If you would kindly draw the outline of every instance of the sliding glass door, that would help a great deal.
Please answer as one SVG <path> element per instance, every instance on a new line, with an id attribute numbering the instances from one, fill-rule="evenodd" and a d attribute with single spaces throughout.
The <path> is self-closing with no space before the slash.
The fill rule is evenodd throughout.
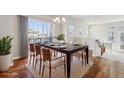
<path id="1" fill-rule="evenodd" d="M 123 24 L 119 24 L 118 23 L 117 28 L 114 32 L 112 46 L 112 51 L 120 52 L 124 52 L 124 25 Z"/>
<path id="2" fill-rule="evenodd" d="M 121 31 L 120 34 L 119 39 L 120 37 L 120 49 L 123 53 L 124 51 L 124 31 Z"/>
<path id="3" fill-rule="evenodd" d="M 53 33 L 53 24 L 48 22 L 46 22 L 39 20 L 35 20 L 29 19 L 28 24 L 28 39 L 30 43 L 43 42 L 52 41 Z"/>

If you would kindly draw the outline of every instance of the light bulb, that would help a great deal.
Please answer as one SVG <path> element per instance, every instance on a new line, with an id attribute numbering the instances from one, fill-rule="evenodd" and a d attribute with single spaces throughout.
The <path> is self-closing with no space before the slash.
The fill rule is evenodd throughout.
<path id="1" fill-rule="evenodd" d="M 63 16 L 62 21 L 63 22 L 67 21 L 66 20 Z"/>
<path id="2" fill-rule="evenodd" d="M 56 19 L 53 19 L 53 22 L 56 22 Z"/>
<path id="3" fill-rule="evenodd" d="M 64 17 L 60 18 L 61 17 L 57 17 L 53 19 L 53 22 L 61 24 L 65 23 L 66 19 Z"/>
<path id="4" fill-rule="evenodd" d="M 59 20 L 61 18 L 57 17 L 56 16 L 56 20 Z"/>

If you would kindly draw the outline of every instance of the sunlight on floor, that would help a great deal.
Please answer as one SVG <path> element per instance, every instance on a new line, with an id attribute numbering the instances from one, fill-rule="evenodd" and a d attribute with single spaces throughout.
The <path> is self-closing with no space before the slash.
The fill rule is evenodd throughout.
<path id="1" fill-rule="evenodd" d="M 78 59 L 74 57 L 72 62 L 71 65 L 72 65 L 71 70 L 71 77 L 74 78 L 82 78 L 82 77 L 88 70 L 93 64 L 94 63 L 90 61 L 89 64 L 85 65 L 87 66 L 83 65 L 82 67 L 81 60 Z M 52 78 L 65 78 L 64 74 L 64 70 L 63 66 L 59 66 L 61 67 L 57 67 L 57 68 L 52 70 Z M 33 76 L 37 78 L 41 78 L 42 76 L 38 74 L 39 70 L 39 63 L 37 66 L 36 70 L 35 70 L 31 67 L 32 66 L 27 64 L 26 66 L 33 75 Z M 49 76 L 48 77 L 49 73 L 48 74 L 49 70 L 46 68 L 44 73 L 44 77 L 42 78 L 48 78 Z"/>
<path id="2" fill-rule="evenodd" d="M 119 62 L 124 62 L 124 53 L 118 52 L 106 52 L 108 53 L 104 53 L 102 57 L 107 58 L 112 60 L 121 61 Z"/>

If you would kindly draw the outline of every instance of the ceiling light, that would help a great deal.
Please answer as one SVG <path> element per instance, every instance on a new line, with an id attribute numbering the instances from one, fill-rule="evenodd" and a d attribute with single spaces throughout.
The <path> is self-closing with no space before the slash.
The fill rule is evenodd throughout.
<path id="1" fill-rule="evenodd" d="M 63 17 L 57 17 L 53 19 L 53 23 L 54 22 L 58 24 L 64 24 L 66 21 L 67 20 Z"/>

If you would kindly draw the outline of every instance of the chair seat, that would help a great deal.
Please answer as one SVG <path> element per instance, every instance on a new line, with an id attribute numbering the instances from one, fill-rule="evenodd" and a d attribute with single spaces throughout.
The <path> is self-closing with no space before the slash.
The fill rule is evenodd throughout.
<path id="1" fill-rule="evenodd" d="M 37 55 L 36 58 L 38 60 L 40 60 L 40 56 L 41 55 Z M 42 54 L 41 56 L 42 57 Z M 42 59 L 42 58 L 41 58 L 41 59 Z"/>
<path id="2" fill-rule="evenodd" d="M 93 54 L 93 51 L 91 50 L 89 50 L 89 56 L 90 58 Z M 75 53 L 75 55 L 82 55 L 82 51 L 78 51 L 80 52 Z M 86 56 L 86 52 L 83 52 L 84 58 Z"/>
<path id="3" fill-rule="evenodd" d="M 51 68 L 56 68 L 57 67 L 65 64 L 64 59 L 65 61 L 64 56 L 61 57 L 56 57 L 51 60 Z M 49 69 L 49 61 L 47 61 L 43 63 L 46 65 Z"/>
<path id="4" fill-rule="evenodd" d="M 30 56 L 35 56 L 35 53 L 34 52 L 30 52 Z"/>

